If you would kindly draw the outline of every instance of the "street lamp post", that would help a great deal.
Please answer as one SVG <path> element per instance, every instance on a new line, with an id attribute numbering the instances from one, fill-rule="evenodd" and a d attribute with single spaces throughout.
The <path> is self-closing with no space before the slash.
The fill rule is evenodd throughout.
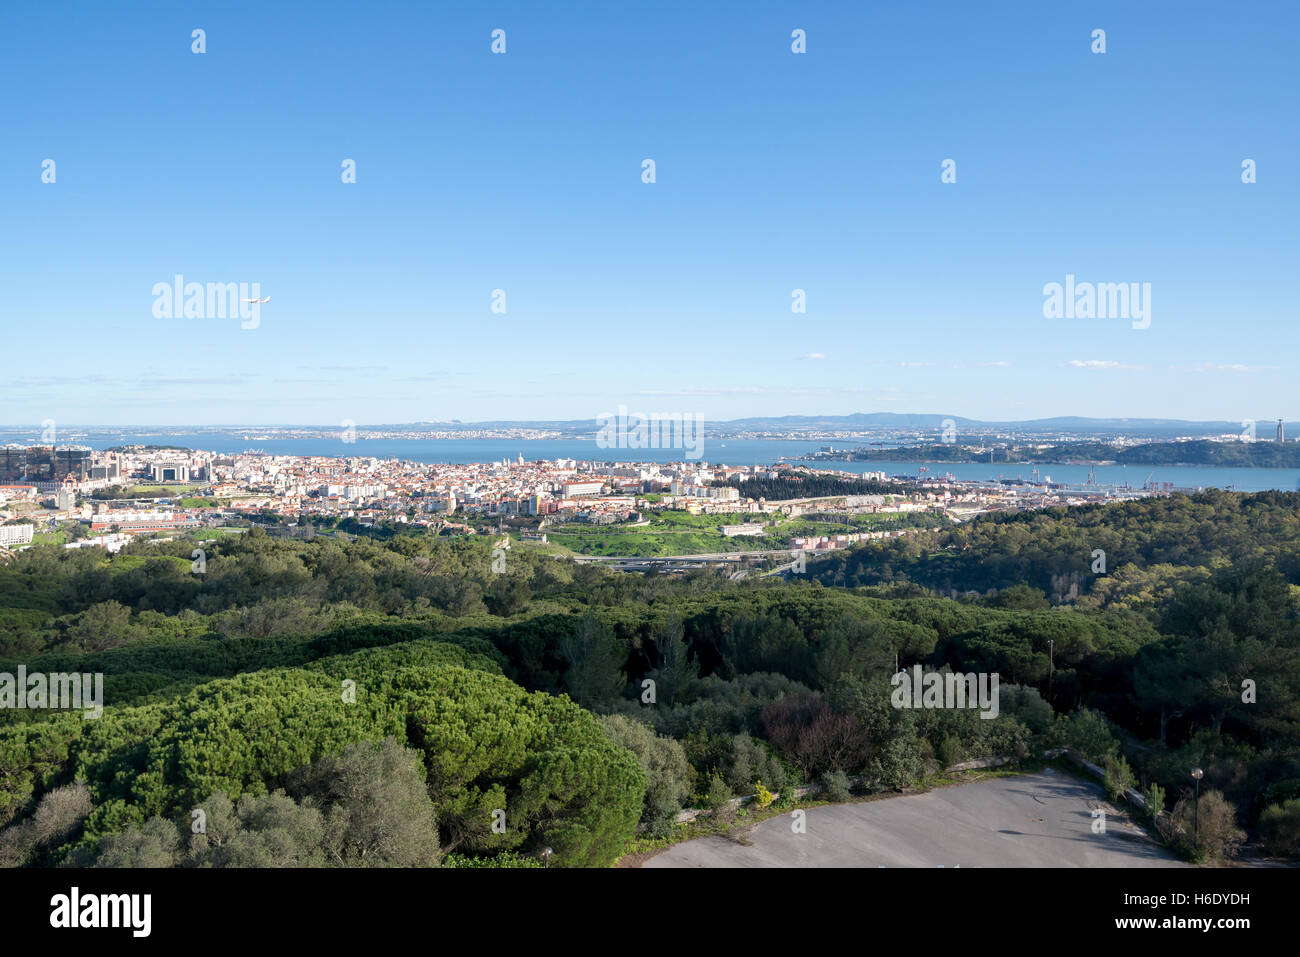
<path id="1" fill-rule="evenodd" d="M 552 855 L 553 851 L 551 847 L 545 847 L 541 853 L 541 855 L 545 862 L 545 867 L 549 870 L 549 861 Z"/>
<path id="2" fill-rule="evenodd" d="M 1193 768 L 1191 775 L 1196 783 L 1195 787 L 1194 812 L 1194 839 L 1199 846 L 1199 783 L 1203 776 L 1203 770 L 1199 768 Z"/>

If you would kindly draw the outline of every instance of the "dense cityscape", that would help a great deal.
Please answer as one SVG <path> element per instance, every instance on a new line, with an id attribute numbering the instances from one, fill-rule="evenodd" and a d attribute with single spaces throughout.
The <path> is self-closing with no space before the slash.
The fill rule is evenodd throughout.
<path id="1" fill-rule="evenodd" d="M 959 482 L 938 467 L 929 475 L 891 477 L 884 472 L 846 473 L 789 463 L 772 466 L 712 466 L 704 462 L 655 463 L 633 462 L 525 461 L 522 452 L 513 460 L 479 464 L 433 465 L 359 455 L 289 456 L 252 452 L 230 455 L 172 448 L 127 447 L 114 450 L 10 445 L 0 450 L 0 545 L 12 548 L 55 537 L 67 540 L 64 547 L 99 545 L 117 551 L 132 535 L 178 529 L 248 525 L 271 514 L 288 528 L 308 529 L 345 520 L 357 528 L 402 524 L 444 535 L 477 535 L 494 522 L 538 541 L 569 523 L 638 526 L 647 514 L 669 511 L 735 517 L 715 527 L 726 538 L 763 536 L 771 520 L 807 515 L 888 517 L 928 513 L 949 521 L 964 521 L 981 514 L 1128 499 L 1170 493 L 1168 488 L 1126 489 L 1092 484 L 1066 485 L 1049 481 Z M 876 494 L 796 495 L 785 501 L 747 493 L 747 482 L 786 479 L 797 483 L 804 475 L 850 483 L 878 483 L 883 491 Z M 792 535 L 774 545 L 791 549 L 828 550 L 860 541 L 906 534 L 902 529 L 816 536 Z"/>

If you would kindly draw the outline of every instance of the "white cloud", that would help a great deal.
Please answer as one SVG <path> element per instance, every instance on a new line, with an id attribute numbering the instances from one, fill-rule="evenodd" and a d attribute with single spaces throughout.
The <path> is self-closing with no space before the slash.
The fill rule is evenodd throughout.
<path id="1" fill-rule="evenodd" d="M 1189 372 L 1196 373 L 1209 372 L 1254 373 L 1264 371 L 1276 371 L 1280 367 L 1274 366 L 1251 366 L 1239 363 L 1220 364 L 1204 362 L 1194 366 L 1169 366 L 1170 371 Z"/>
<path id="2" fill-rule="evenodd" d="M 1112 360 L 1076 360 L 1067 361 L 1066 365 L 1076 368 L 1115 370 L 1126 370 L 1130 371 L 1143 369 L 1143 367 Z"/>

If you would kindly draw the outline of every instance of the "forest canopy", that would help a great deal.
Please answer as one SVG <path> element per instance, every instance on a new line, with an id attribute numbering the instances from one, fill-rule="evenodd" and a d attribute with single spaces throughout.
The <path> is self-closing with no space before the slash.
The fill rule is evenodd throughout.
<path id="1" fill-rule="evenodd" d="M 706 570 L 676 575 L 628 573 L 577 564 L 519 542 L 498 575 L 488 541 L 412 536 L 346 542 L 271 538 L 259 531 L 206 543 L 206 572 L 192 571 L 193 540 L 136 541 L 114 556 L 99 549 L 28 548 L 0 567 L 0 671 L 103 673 L 106 705 L 99 721 L 73 713 L 0 710 L 0 861 L 47 865 L 162 845 L 178 867 L 209 859 L 166 837 L 201 802 L 218 801 L 221 819 L 257 853 L 263 816 L 289 830 L 347 808 L 295 781 L 325 760 L 374 767 L 352 747 L 389 741 L 415 755 L 439 848 L 422 861 L 524 861 L 551 846 L 556 864 L 610 864 L 640 828 L 666 835 L 681 808 L 715 806 L 727 796 L 829 782 L 836 793 L 900 790 L 970 758 L 1032 755 L 1066 743 L 1097 762 L 1126 756 L 1140 786 L 1159 785 L 1176 804 L 1195 765 L 1247 830 L 1261 824 L 1272 846 L 1286 846 L 1300 796 L 1300 495 L 1212 493 L 998 516 L 818 556 L 800 577 L 737 580 Z M 968 711 L 900 710 L 890 705 L 890 675 L 918 665 L 927 670 L 1000 674 L 1002 705 L 995 721 Z M 356 861 L 322 839 L 299 846 L 303 861 Z"/>

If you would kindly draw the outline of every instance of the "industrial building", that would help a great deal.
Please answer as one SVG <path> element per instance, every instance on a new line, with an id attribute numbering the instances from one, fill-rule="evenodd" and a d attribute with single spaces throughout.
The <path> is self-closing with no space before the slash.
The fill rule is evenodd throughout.
<path id="1" fill-rule="evenodd" d="M 9 445 L 0 449 L 0 482 L 51 482 L 70 477 L 79 481 L 89 476 L 91 449 L 70 447 L 59 448 L 48 446 L 21 447 Z"/>

